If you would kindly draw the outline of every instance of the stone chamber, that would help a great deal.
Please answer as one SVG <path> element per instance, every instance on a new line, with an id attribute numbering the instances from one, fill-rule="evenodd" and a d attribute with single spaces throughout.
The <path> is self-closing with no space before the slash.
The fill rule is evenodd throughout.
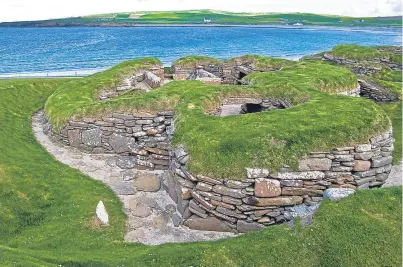
<path id="1" fill-rule="evenodd" d="M 204 176 L 191 173 L 186 166 L 190 156 L 183 146 L 172 147 L 171 142 L 175 132 L 175 114 L 171 110 L 153 115 L 145 113 L 114 113 L 98 119 L 87 118 L 80 120 L 72 120 L 60 131 L 54 131 L 46 117 L 43 123 L 43 131 L 54 141 L 90 154 L 98 154 L 113 155 L 117 167 L 123 170 L 161 171 L 159 177 L 162 187 L 175 203 L 175 226 L 184 225 L 191 229 L 200 230 L 239 233 L 262 229 L 266 226 L 291 221 L 296 217 L 307 216 L 316 210 L 323 198 L 325 190 L 332 188 L 365 189 L 381 187 L 387 179 L 392 167 L 393 138 L 391 129 L 380 135 L 371 137 L 367 142 L 355 146 L 337 147 L 328 151 L 313 151 L 300 161 L 297 170 L 285 165 L 277 173 L 267 169 L 245 168 L 245 179 L 237 180 Z M 174 80 L 199 80 L 208 84 L 248 84 L 242 79 L 249 74 L 262 71 L 251 62 L 235 61 L 235 63 L 210 64 L 198 65 L 192 68 L 172 67 Z M 229 98 L 223 100 L 219 109 L 209 112 L 210 115 L 224 116 L 259 112 L 293 107 L 288 99 Z M 123 93 L 130 88 L 146 88 L 146 92 L 154 89 L 164 84 L 164 68 L 160 65 L 139 72 L 128 78 L 112 93 L 103 92 L 99 98 L 103 100 Z M 396 100 L 389 96 L 379 97 L 380 93 L 371 93 L 373 86 L 360 79 L 358 89 L 341 94 L 356 96 L 361 95 L 380 102 Z M 324 59 L 335 61 L 339 60 L 328 55 Z M 282 68 L 278 68 L 269 71 L 277 71 Z"/>

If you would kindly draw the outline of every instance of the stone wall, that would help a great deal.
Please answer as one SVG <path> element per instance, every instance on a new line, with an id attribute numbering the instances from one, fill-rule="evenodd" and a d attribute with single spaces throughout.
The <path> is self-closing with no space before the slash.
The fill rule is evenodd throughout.
<path id="1" fill-rule="evenodd" d="M 204 230 L 242 232 L 259 229 L 265 226 L 284 222 L 292 219 L 298 210 L 307 210 L 321 202 L 325 189 L 334 188 L 367 189 L 381 186 L 386 180 L 391 169 L 393 145 L 392 131 L 388 131 L 384 134 L 371 138 L 368 143 L 350 147 L 337 148 L 331 151 L 319 152 L 312 152 L 307 158 L 300 161 L 298 170 L 292 170 L 285 166 L 278 172 L 272 172 L 267 169 L 246 169 L 246 178 L 239 180 L 219 179 L 202 175 L 195 175 L 188 171 L 186 164 L 190 157 L 181 146 L 172 153 L 170 169 L 166 174 L 165 186 L 171 197 L 178 205 L 178 210 L 182 215 L 183 223 L 193 229 Z"/>
<path id="2" fill-rule="evenodd" d="M 358 81 L 360 85 L 361 89 L 360 90 L 360 96 L 371 99 L 377 102 L 386 102 L 399 101 L 398 96 L 399 95 L 390 93 L 389 91 L 377 84 L 373 82 L 368 79 L 361 77 Z"/>
<path id="3" fill-rule="evenodd" d="M 331 188 L 365 189 L 379 187 L 385 182 L 391 169 L 393 146 L 394 140 L 390 131 L 370 139 L 368 143 L 350 147 L 337 148 L 331 151 L 313 152 L 300 161 L 298 170 L 292 170 L 286 165 L 277 172 L 273 172 L 268 169 L 257 169 L 247 168 L 245 178 L 238 180 L 225 179 L 192 174 L 186 166 L 190 156 L 182 147 L 172 150 L 171 142 L 174 131 L 173 124 L 173 112 L 162 112 L 155 115 L 138 113 L 134 114 L 115 114 L 98 119 L 87 118 L 79 121 L 71 121 L 59 132 L 53 131 L 47 122 L 44 130 L 56 141 L 89 153 L 97 153 L 116 154 L 116 165 L 123 169 L 166 170 L 162 183 L 169 195 L 177 204 L 177 210 L 181 216 L 179 222 L 192 229 L 218 231 L 243 232 L 260 229 L 268 225 L 282 223 L 293 219 L 301 210 L 308 211 L 318 206 L 326 189 Z M 229 104 L 237 100 L 227 100 Z M 265 103 L 261 99 L 260 104 Z"/>
<path id="4" fill-rule="evenodd" d="M 53 140 L 78 149 L 88 153 L 94 153 L 117 154 L 117 165 L 124 169 L 130 169 L 134 168 L 152 170 L 167 170 L 170 163 L 169 159 L 170 143 L 171 137 L 173 133 L 173 128 L 172 124 L 173 112 L 162 112 L 155 115 L 139 113 L 131 114 L 115 114 L 97 119 L 87 118 L 80 121 L 69 121 L 68 125 L 59 132 L 54 132 L 48 122 L 45 131 L 50 135 Z"/>
<path id="5" fill-rule="evenodd" d="M 197 66 L 188 67 L 184 67 L 176 65 L 172 66 L 173 75 L 173 79 L 176 80 L 186 80 L 198 69 L 196 68 L 202 69 L 212 74 L 217 77 L 221 77 L 220 65 L 207 63 L 205 64 L 201 64 Z"/>
<path id="6" fill-rule="evenodd" d="M 359 83 L 357 87 L 357 88 L 354 89 L 350 91 L 346 91 L 337 93 L 337 94 L 349 96 L 354 97 L 360 97 L 361 89 L 361 87 Z"/>

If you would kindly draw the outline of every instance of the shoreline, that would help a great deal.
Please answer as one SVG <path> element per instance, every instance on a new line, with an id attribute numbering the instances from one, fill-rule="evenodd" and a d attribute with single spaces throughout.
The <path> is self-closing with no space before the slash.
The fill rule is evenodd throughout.
<path id="1" fill-rule="evenodd" d="M 113 24 L 87 24 L 65 25 L 42 25 L 22 26 L 18 26 L 6 25 L 10 22 L 2 22 L 0 25 L 0 29 L 3 28 L 130 28 L 153 27 L 171 28 L 174 27 L 185 28 L 189 27 L 190 28 L 194 27 L 201 28 L 273 28 L 296 29 L 320 29 L 325 28 L 342 29 L 381 29 L 385 28 L 392 29 L 402 29 L 403 26 L 395 26 L 391 25 L 387 26 L 380 25 L 366 26 L 355 25 L 351 26 L 341 25 L 293 25 L 271 24 L 185 24 L 187 23 L 179 24 Z"/>

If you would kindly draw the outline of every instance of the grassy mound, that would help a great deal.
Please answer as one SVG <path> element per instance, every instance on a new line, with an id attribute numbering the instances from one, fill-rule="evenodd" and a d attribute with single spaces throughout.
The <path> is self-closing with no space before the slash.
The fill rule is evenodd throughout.
<path id="1" fill-rule="evenodd" d="M 258 69 L 262 71 L 269 71 L 274 69 L 281 68 L 287 66 L 291 66 L 295 64 L 295 61 L 288 60 L 279 58 L 274 58 L 258 55 L 246 55 L 244 56 L 238 57 L 230 59 L 226 62 L 233 64 L 237 61 L 246 62 L 250 62 Z"/>
<path id="2" fill-rule="evenodd" d="M 353 44 L 344 44 L 342 45 L 338 45 L 333 48 L 331 52 L 335 57 L 341 57 L 353 60 L 370 60 L 376 58 L 389 58 L 391 62 L 397 63 L 398 64 L 402 64 L 402 58 L 401 54 L 397 54 L 390 52 L 381 52 L 377 50 L 377 47 L 361 46 Z"/>
<path id="3" fill-rule="evenodd" d="M 157 246 L 147 246 L 123 241 L 125 216 L 122 211 L 122 204 L 109 188 L 58 162 L 36 142 L 30 127 L 30 120 L 32 113 L 41 108 L 51 93 L 67 80 L 12 80 L 0 82 L 0 179 L 0 266 L 226 266 L 399 266 L 402 260 L 401 253 L 402 246 L 401 242 L 402 194 L 401 188 L 395 188 L 361 191 L 341 202 L 324 202 L 311 227 L 296 227 L 292 229 L 285 225 L 279 225 L 268 228 L 258 233 L 251 233 L 235 238 L 212 242 L 201 242 L 181 244 L 169 244 Z M 111 223 L 109 227 L 93 227 L 91 223 L 98 200 L 103 200 L 110 216 Z M 64 85 L 73 85 L 76 81 Z"/>
<path id="4" fill-rule="evenodd" d="M 222 61 L 217 59 L 205 56 L 197 56 L 193 55 L 195 56 L 188 56 L 177 59 L 172 65 L 175 66 L 185 68 L 194 68 L 200 65 L 211 64 L 219 65 Z"/>
<path id="5" fill-rule="evenodd" d="M 350 90 L 357 87 L 357 80 L 349 70 L 318 61 L 297 63 L 278 72 L 266 73 L 253 73 L 247 78 L 255 84 L 251 86 L 217 86 L 207 85 L 197 81 L 178 81 L 170 83 L 149 93 L 141 94 L 126 94 L 108 101 L 100 102 L 94 97 L 99 80 L 107 80 L 110 75 L 107 70 L 105 79 L 103 73 L 66 84 L 53 94 L 46 103 L 45 110 L 54 128 L 59 131 L 71 118 L 79 119 L 87 116 L 95 118 L 115 112 L 154 112 L 167 110 L 175 110 L 177 116 L 174 143 L 185 145 L 191 156 L 189 167 L 191 171 L 220 178 L 240 179 L 245 176 L 245 167 L 263 167 L 275 170 L 286 164 L 295 167 L 301 157 L 312 151 L 331 149 L 335 147 L 367 142 L 368 138 L 386 131 L 391 125 L 387 116 L 379 106 L 368 100 L 328 94 L 324 92 L 337 92 Z M 289 109 L 263 112 L 239 116 L 219 117 L 206 115 L 206 112 L 217 108 L 224 98 L 239 97 L 288 98 L 295 106 Z M 136 66 L 143 62 L 139 60 L 130 63 Z M 113 69 L 118 74 L 119 65 Z"/>

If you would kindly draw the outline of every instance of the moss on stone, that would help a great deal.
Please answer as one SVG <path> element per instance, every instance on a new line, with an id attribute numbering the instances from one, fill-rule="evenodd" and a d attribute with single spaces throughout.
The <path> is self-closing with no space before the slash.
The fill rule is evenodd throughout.
<path id="1" fill-rule="evenodd" d="M 194 55 L 192 56 L 188 56 L 177 59 L 172 65 L 175 66 L 185 68 L 194 68 L 198 66 L 198 65 L 213 64 L 219 64 L 223 61 L 217 59 L 205 56 L 198 56 Z"/>

